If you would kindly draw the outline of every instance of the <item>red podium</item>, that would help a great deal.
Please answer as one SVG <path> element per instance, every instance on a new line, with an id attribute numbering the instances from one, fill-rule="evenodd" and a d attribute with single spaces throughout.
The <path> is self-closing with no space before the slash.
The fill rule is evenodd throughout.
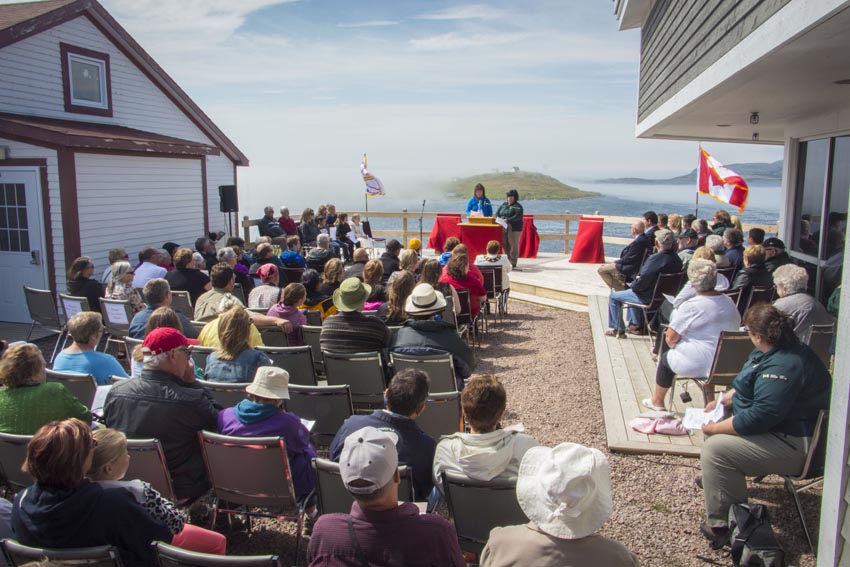
<path id="1" fill-rule="evenodd" d="M 499 224 L 484 224 L 462 223 L 459 225 L 461 233 L 461 242 L 467 246 L 470 261 L 474 261 L 477 256 L 486 253 L 487 244 L 490 240 L 494 240 L 500 243 L 500 251 L 502 240 L 503 230 Z"/>
<path id="2" fill-rule="evenodd" d="M 582 217 L 579 222 L 579 228 L 569 261 L 572 263 L 605 263 L 604 246 L 602 238 L 603 232 L 603 219 L 596 217 Z"/>

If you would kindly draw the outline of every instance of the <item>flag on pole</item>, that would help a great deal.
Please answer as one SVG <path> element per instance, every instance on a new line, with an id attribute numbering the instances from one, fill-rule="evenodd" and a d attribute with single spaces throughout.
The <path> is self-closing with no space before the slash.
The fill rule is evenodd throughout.
<path id="1" fill-rule="evenodd" d="M 367 167 L 367 158 L 365 153 L 361 165 L 361 173 L 365 186 L 366 196 L 385 195 L 383 185 L 379 179 L 368 172 Z"/>
<path id="2" fill-rule="evenodd" d="M 700 146 L 700 154 L 698 172 L 698 192 L 710 195 L 717 200 L 737 207 L 740 213 L 744 212 L 748 195 L 748 185 L 741 176 L 726 167 L 712 156 Z"/>

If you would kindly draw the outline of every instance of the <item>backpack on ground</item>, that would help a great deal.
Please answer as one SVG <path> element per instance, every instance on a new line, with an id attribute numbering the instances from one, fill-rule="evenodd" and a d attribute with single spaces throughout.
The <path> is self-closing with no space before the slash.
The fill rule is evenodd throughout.
<path id="1" fill-rule="evenodd" d="M 728 521 L 730 537 L 731 555 L 735 567 L 786 567 L 785 554 L 778 542 L 769 521 L 766 507 L 762 505 L 733 504 L 729 511 Z"/>

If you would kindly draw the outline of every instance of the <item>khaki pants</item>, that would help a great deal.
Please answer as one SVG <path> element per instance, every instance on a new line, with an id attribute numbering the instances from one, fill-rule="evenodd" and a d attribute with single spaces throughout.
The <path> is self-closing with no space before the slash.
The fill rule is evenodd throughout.
<path id="1" fill-rule="evenodd" d="M 521 234 L 521 230 L 514 230 L 509 227 L 503 231 L 503 247 L 505 252 L 508 256 L 510 262 L 513 267 L 516 267 L 519 251 L 519 242 Z"/>
<path id="2" fill-rule="evenodd" d="M 608 287 L 613 289 L 616 291 L 623 291 L 627 288 L 625 275 L 620 272 L 613 263 L 601 265 L 597 271 L 602 280 L 605 282 Z"/>
<path id="3" fill-rule="evenodd" d="M 733 503 L 747 503 L 747 477 L 758 476 L 769 474 L 799 474 L 802 470 L 811 439 L 807 437 L 796 437 L 777 432 L 746 436 L 741 436 L 721 434 L 708 437 L 703 446 L 700 457 L 703 476 L 703 485 L 707 522 L 712 528 L 727 528 L 728 512 Z"/>

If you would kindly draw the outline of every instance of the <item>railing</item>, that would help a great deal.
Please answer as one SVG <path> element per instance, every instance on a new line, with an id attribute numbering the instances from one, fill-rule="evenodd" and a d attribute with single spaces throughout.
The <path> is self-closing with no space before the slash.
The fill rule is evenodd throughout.
<path id="1" fill-rule="evenodd" d="M 586 214 L 575 214 L 565 210 L 565 214 L 533 214 L 534 221 L 550 221 L 563 222 L 565 232 L 553 233 L 538 233 L 540 240 L 551 240 L 564 241 L 564 255 L 569 253 L 570 242 L 576 240 L 576 234 L 572 229 L 572 223 L 578 223 L 582 217 L 592 216 L 603 219 L 606 224 L 624 224 L 630 227 L 638 217 L 609 216 L 601 215 L 597 212 L 592 215 Z M 401 212 L 353 211 L 349 212 L 349 218 L 354 215 L 359 215 L 364 218 L 402 218 L 402 230 L 372 230 L 373 236 L 392 237 L 400 237 L 403 243 L 408 242 L 410 238 L 419 236 L 418 223 L 419 218 L 426 219 L 435 219 L 440 213 L 424 212 L 426 213 L 410 212 L 403 208 Z M 778 234 L 778 228 L 776 224 L 767 225 L 763 224 L 742 224 L 745 232 L 752 228 L 762 228 L 767 234 Z M 603 235 L 603 243 L 627 245 L 631 242 L 632 238 Z M 253 241 L 250 237 L 250 226 L 256 226 L 258 221 L 243 217 L 242 225 L 246 242 Z M 412 230 L 409 221 L 413 221 Z M 422 245 L 427 246 L 427 239 Z M 428 232 L 423 236 L 427 238 Z"/>

